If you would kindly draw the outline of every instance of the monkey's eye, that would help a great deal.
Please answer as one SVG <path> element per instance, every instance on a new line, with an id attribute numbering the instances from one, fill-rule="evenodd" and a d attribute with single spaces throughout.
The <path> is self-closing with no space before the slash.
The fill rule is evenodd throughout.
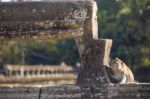
<path id="1" fill-rule="evenodd" d="M 125 63 L 121 62 L 121 66 L 122 65 Z"/>

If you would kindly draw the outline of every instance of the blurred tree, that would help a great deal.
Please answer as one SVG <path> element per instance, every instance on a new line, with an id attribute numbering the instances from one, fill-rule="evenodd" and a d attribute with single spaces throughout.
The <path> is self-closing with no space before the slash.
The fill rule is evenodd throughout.
<path id="1" fill-rule="evenodd" d="M 99 9 L 98 17 L 100 25 L 99 26 L 100 29 L 99 34 L 100 38 L 109 38 L 113 39 L 112 55 L 113 59 L 114 57 L 118 57 L 122 59 L 129 64 L 136 67 L 137 63 L 139 65 L 150 65 L 150 48 L 148 45 L 150 42 L 150 34 L 147 28 L 148 28 L 149 24 L 150 18 L 148 20 L 149 14 L 148 16 L 148 11 L 150 11 L 148 1 L 150 0 L 97 0 Z"/>
<path id="2" fill-rule="evenodd" d="M 67 40 L 55 40 L 39 41 L 41 40 L 33 41 L 15 41 L 7 42 L 7 44 L 0 45 L 0 56 L 1 54 L 0 60 L 4 58 L 6 60 L 2 60 L 2 63 L 9 64 L 60 64 L 61 62 L 65 62 L 66 64 L 73 65 L 75 66 L 76 62 L 79 62 L 79 56 L 77 48 L 75 45 L 75 44 L 74 40 L 69 40 L 69 39 Z"/>

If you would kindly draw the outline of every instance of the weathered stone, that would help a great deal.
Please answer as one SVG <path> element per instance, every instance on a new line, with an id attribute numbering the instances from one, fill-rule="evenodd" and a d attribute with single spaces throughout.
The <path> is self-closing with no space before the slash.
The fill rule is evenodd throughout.
<path id="1" fill-rule="evenodd" d="M 86 43 L 89 42 L 90 39 L 98 39 L 98 30 L 97 15 L 97 7 L 96 2 L 93 2 L 93 3 L 88 11 L 91 12 L 87 14 L 91 14 L 89 18 L 85 20 L 84 24 L 84 28 L 83 29 L 84 33 L 82 37 L 79 37 L 75 38 L 76 44 L 77 45 L 80 56 L 81 58 L 81 56 L 84 52 L 86 48 Z"/>
<path id="2" fill-rule="evenodd" d="M 106 85 L 108 84 L 103 85 L 100 87 L 96 87 L 94 88 L 90 86 L 83 87 L 83 86 L 68 85 L 66 86 L 29 86 L 12 86 L 10 87 L 0 86 L 0 99 L 149 99 L 150 95 L 150 84 L 144 84 L 140 83 L 138 84 L 126 84 L 118 85 L 120 84 L 112 85 Z M 101 88 L 103 87 L 104 89 Z"/>
<path id="3" fill-rule="evenodd" d="M 84 84 L 95 85 L 93 86 L 97 85 L 100 86 L 102 84 L 109 83 L 109 81 L 106 76 L 105 70 L 105 66 L 108 64 L 109 60 L 109 56 L 112 43 L 112 40 L 105 39 L 97 40 L 92 39 L 88 39 L 88 41 L 81 42 L 84 48 L 81 48 L 80 48 L 81 46 L 78 47 L 79 49 L 80 53 L 82 67 L 80 73 L 78 77 L 77 83 L 80 84 Z M 82 50 L 81 52 L 80 49 Z"/>
<path id="4" fill-rule="evenodd" d="M 39 93 L 40 88 L 36 86 L 37 87 L 25 86 L 18 86 L 20 87 L 16 86 L 6 86 L 8 87 L 4 86 L 1 86 L 0 89 L 0 99 L 38 99 Z"/>
<path id="5" fill-rule="evenodd" d="M 90 20 L 95 20 L 96 18 L 96 4 L 94 0 L 49 0 L 49 2 L 18 2 L 20 3 L 14 2 L 1 2 L 0 5 L 0 39 L 4 40 L 7 39 L 53 39 L 78 37 L 84 35 L 82 34 L 87 33 L 84 28 L 88 26 L 87 21 Z M 97 21 L 92 21 L 89 26 L 91 27 L 89 29 L 91 32 L 94 26 L 97 30 Z"/>
<path id="6" fill-rule="evenodd" d="M 66 86 L 58 86 L 52 87 L 54 86 L 49 87 L 45 87 L 41 88 L 41 99 L 78 99 L 79 98 L 80 99 L 81 97 L 81 89 L 79 86 L 71 85 L 73 86 L 69 85 L 68 85 Z"/>
<path id="7" fill-rule="evenodd" d="M 114 85 L 108 84 L 109 80 L 106 74 L 105 65 L 107 65 L 109 60 L 109 55 L 111 47 L 112 41 L 106 39 L 98 40 L 97 23 L 97 19 L 96 15 L 97 9 L 95 1 L 93 0 L 50 0 L 50 2 L 40 2 L 6 3 L 0 3 L 0 39 L 9 39 L 13 38 L 18 39 L 18 38 L 27 39 L 31 38 L 34 39 L 39 39 L 60 38 L 64 38 L 79 37 L 75 38 L 80 55 L 81 59 L 82 67 L 81 72 L 78 77 L 78 83 L 80 86 L 73 85 L 61 86 L 10 86 L 12 87 L 6 86 L 0 86 L 0 99 L 150 99 L 150 84 L 142 84 L 138 83 L 134 84 Z"/>
<path id="8" fill-rule="evenodd" d="M 109 56 L 112 43 L 112 41 L 110 40 L 98 40 L 98 32 L 97 17 L 96 12 L 97 14 L 97 7 L 95 2 L 91 8 L 90 10 L 92 13 L 93 14 L 91 18 L 87 19 L 86 19 L 84 27 L 84 35 L 81 37 L 75 38 L 76 44 L 77 45 L 80 56 L 81 62 L 81 68 L 79 76 L 78 74 L 77 84 L 86 85 L 84 84 L 91 85 L 94 87 L 97 86 L 101 86 L 102 84 L 109 83 L 110 81 L 105 70 L 105 65 L 107 65 L 109 60 Z"/>

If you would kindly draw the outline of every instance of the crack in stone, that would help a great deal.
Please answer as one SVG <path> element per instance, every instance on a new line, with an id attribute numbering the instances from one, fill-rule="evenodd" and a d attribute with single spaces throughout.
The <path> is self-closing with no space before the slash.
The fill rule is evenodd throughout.
<path id="1" fill-rule="evenodd" d="M 40 86 L 39 92 L 38 99 L 41 99 L 42 88 Z"/>

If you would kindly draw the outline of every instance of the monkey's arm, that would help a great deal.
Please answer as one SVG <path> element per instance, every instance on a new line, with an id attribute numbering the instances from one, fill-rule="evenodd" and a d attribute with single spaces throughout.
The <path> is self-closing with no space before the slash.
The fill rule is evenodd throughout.
<path id="1" fill-rule="evenodd" d="M 123 84 L 127 82 L 127 78 L 126 75 L 123 75 L 123 76 L 120 82 L 119 83 L 119 84 Z"/>
<path id="2" fill-rule="evenodd" d="M 110 67 L 108 66 L 106 66 L 106 71 L 107 79 L 110 79 L 107 81 L 110 81 L 110 83 L 114 83 L 115 84 L 120 82 L 112 77 L 113 73 Z"/>

